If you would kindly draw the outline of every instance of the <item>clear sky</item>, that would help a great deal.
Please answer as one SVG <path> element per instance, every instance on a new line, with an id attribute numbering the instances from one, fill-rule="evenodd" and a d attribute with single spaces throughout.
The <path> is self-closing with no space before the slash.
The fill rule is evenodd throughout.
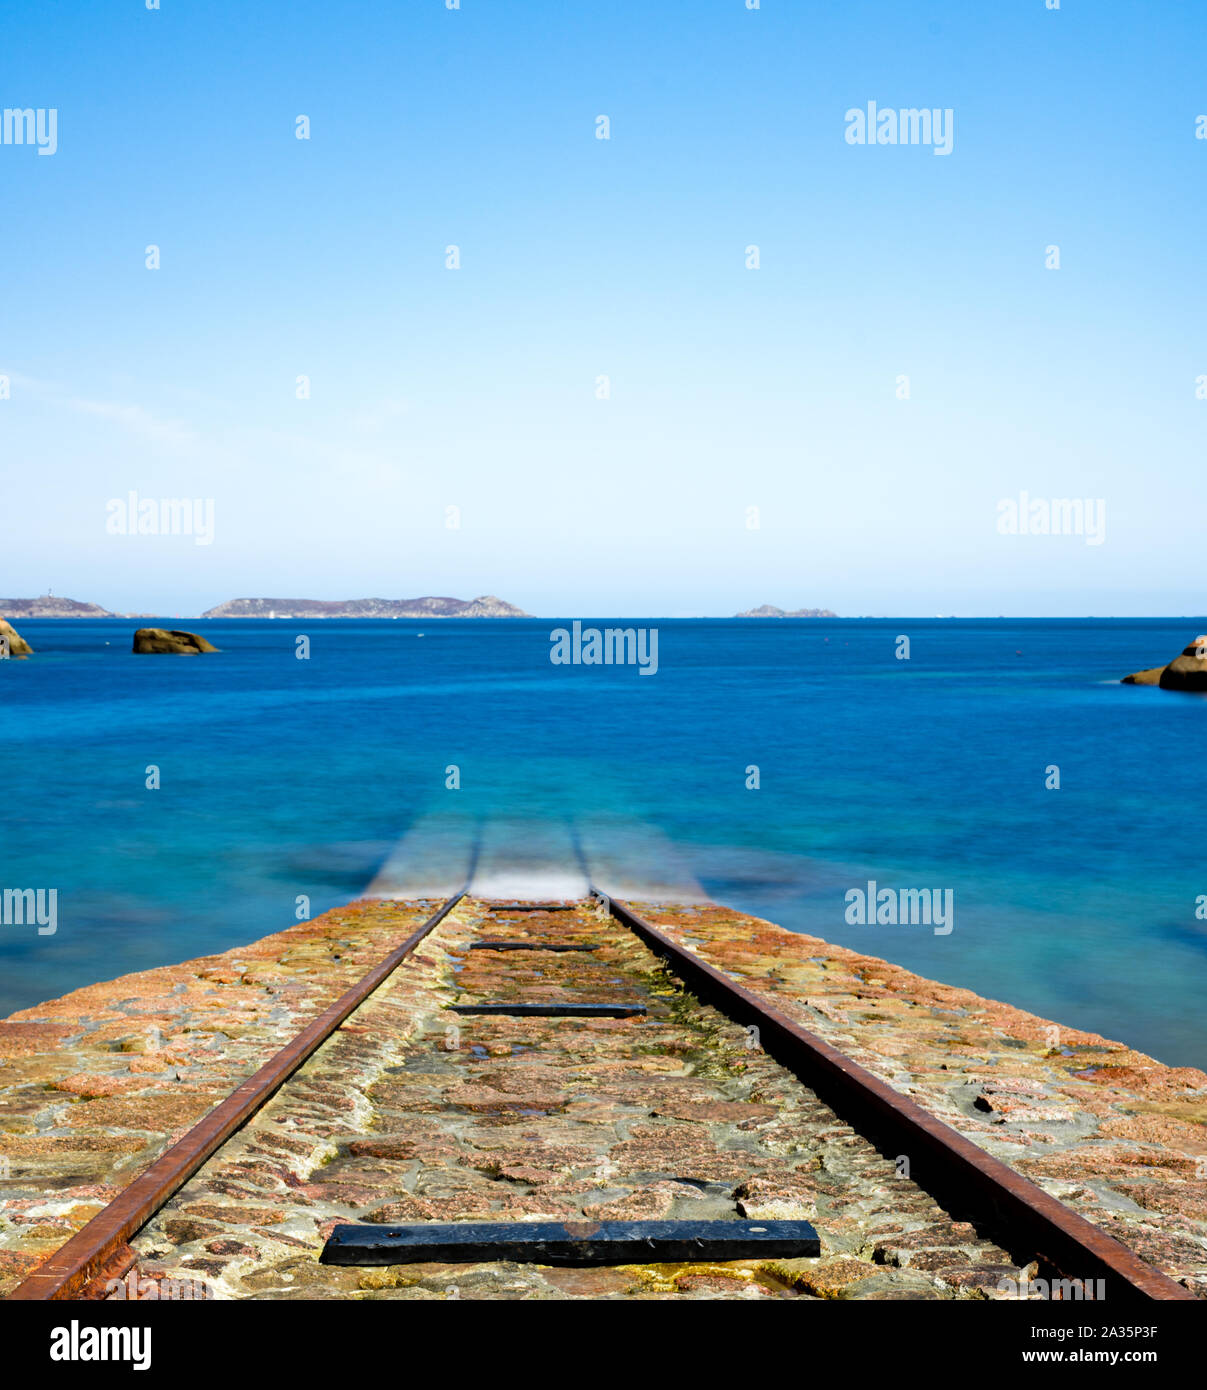
<path id="1" fill-rule="evenodd" d="M 0 142 L 0 366 L 12 398 L 0 401 L 4 512 L 0 595 L 65 594 L 125 610 L 192 613 L 233 596 L 390 597 L 495 593 L 540 614 L 724 614 L 765 602 L 859 614 L 1202 613 L 1207 414 L 1195 377 L 1207 375 L 1207 145 L 1195 123 L 1207 110 L 1207 7 L 1165 0 L 1014 0 L 998 5 L 915 0 L 608 0 L 404 0 L 388 3 L 80 2 L 5 7 L 0 106 L 57 110 L 56 153 Z M 846 112 L 868 105 L 953 111 L 953 149 L 848 144 Z M 998 534 L 998 502 L 1029 497 L 1104 499 L 1106 538 Z M 110 535 L 108 501 L 139 497 L 212 499 L 214 537 Z"/>

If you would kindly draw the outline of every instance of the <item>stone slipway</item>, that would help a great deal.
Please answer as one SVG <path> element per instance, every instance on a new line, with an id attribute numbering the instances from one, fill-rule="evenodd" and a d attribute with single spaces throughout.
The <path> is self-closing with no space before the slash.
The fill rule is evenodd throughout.
<path id="1" fill-rule="evenodd" d="M 760 1056 L 751 1056 L 710 1010 L 682 1007 L 623 928 L 589 912 L 547 918 L 550 933 L 577 929 L 600 940 L 617 984 L 668 1000 L 648 1021 L 657 1055 L 621 1020 L 578 1021 L 554 1034 L 547 1020 L 477 1020 L 448 1048 L 446 1003 L 475 979 L 487 994 L 541 988 L 533 961 L 464 950 L 473 936 L 500 934 L 484 905 L 465 901 L 263 1112 L 210 1161 L 137 1240 L 140 1278 L 197 1281 L 218 1296 L 465 1297 L 988 1297 L 1009 1258 L 880 1168 L 878 1156 Z M 1207 1074 L 1164 1066 L 1118 1043 L 1063 1027 L 857 953 L 715 906 L 636 905 L 649 919 L 1204 1297 L 1207 1293 Z M 358 902 L 240 949 L 92 986 L 0 1021 L 0 1292 L 8 1291 L 166 1147 L 423 921 L 434 903 Z M 758 1215 L 810 1215 L 823 1237 L 823 1259 L 775 1269 L 746 1265 L 617 1271 L 539 1271 L 519 1265 L 334 1271 L 315 1262 L 330 1225 L 340 1219 L 430 1220 L 723 1215 L 722 1208 Z M 556 956 L 568 982 L 580 963 Z M 651 1184 L 650 1168 L 675 1175 Z"/>

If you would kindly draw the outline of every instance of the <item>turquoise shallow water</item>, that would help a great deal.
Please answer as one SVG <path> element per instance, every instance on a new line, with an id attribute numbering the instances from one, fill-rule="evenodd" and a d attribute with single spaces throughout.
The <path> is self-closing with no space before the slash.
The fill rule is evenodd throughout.
<path id="1" fill-rule="evenodd" d="M 7 794 L 0 810 L 0 887 L 58 888 L 58 931 L 40 938 L 29 925 L 0 924 L 0 1013 L 89 982 L 235 945 L 289 924 L 302 894 L 315 914 L 363 891 L 402 838 L 422 826 L 465 844 L 483 834 L 496 862 L 564 859 L 568 825 L 617 860 L 674 852 L 679 870 L 718 900 L 1142 1048 L 1171 1063 L 1207 1064 L 1207 923 L 1195 920 L 1195 896 L 1207 893 L 1202 758 L 1207 699 L 1117 685 L 1118 675 L 1168 659 L 1207 624 L 1192 620 L 628 620 L 659 629 L 659 673 L 642 678 L 634 667 L 558 667 L 549 662 L 551 621 L 193 622 L 224 651 L 209 658 L 132 657 L 130 621 L 17 623 L 38 655 L 0 665 L 0 736 L 8 756 Z M 844 893 L 872 879 L 889 888 L 948 888 L 955 893 L 954 931 L 942 937 L 923 926 L 847 925 Z M 295 659 L 295 637 L 311 636 L 311 660 Z M 896 635 L 911 636 L 910 660 L 894 658 Z M 1045 768 L 1060 766 L 1061 790 L 1045 790 Z M 161 789 L 145 788 L 147 765 L 160 766 Z M 461 789 L 445 789 L 448 765 L 460 767 Z M 760 789 L 747 790 L 747 766 L 759 766 Z"/>

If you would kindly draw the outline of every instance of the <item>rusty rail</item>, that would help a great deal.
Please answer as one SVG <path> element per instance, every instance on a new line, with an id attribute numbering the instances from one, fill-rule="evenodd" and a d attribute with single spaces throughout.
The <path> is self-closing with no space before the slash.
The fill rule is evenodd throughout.
<path id="1" fill-rule="evenodd" d="M 296 1037 L 148 1167 L 107 1206 L 26 1278 L 7 1298 L 13 1301 L 44 1301 L 80 1297 L 98 1276 L 120 1274 L 134 1262 L 126 1244 L 222 1144 L 253 1117 L 289 1078 L 394 971 L 464 897 L 464 889 L 452 897 L 401 944 L 309 1024 Z"/>
<path id="2" fill-rule="evenodd" d="M 838 1114 L 889 1155 L 908 1155 L 910 1178 L 956 1215 L 961 1211 L 991 1226 L 1008 1247 L 1023 1248 L 1067 1280 L 1103 1280 L 1108 1298 L 1196 1301 L 1194 1295 L 1047 1193 L 771 1005 L 680 945 L 628 906 L 593 887 L 614 918 L 634 932 L 695 993 L 742 1026 L 757 1026 L 760 1046 L 799 1077 Z"/>

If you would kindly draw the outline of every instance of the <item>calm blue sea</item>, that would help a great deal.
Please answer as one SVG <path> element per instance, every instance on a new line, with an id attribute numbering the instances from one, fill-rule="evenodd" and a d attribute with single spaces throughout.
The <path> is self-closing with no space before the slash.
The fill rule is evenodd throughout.
<path id="1" fill-rule="evenodd" d="M 129 650 L 134 621 L 20 621 L 36 657 L 0 664 L 0 742 L 6 755 L 0 887 L 58 888 L 58 932 L 0 923 L 0 1014 L 88 982 L 233 946 L 290 924 L 300 894 L 315 914 L 362 892 L 398 847 L 483 836 L 495 863 L 563 861 L 570 826 L 609 861 L 673 858 L 715 899 L 1065 1022 L 1119 1038 L 1172 1064 L 1207 1064 L 1207 922 L 1195 920 L 1196 896 L 1207 893 L 1203 824 L 1207 698 L 1117 685 L 1123 673 L 1167 661 L 1207 625 L 1207 620 L 625 620 L 659 630 L 659 671 L 550 665 L 550 621 L 187 622 L 224 650 L 206 658 L 134 657 Z M 844 893 L 873 879 L 882 887 L 952 889 L 955 930 L 940 937 L 924 926 L 848 926 Z M 897 635 L 910 636 L 910 659 L 895 659 Z M 300 633 L 312 640 L 310 660 L 295 658 Z M 1044 787 L 1048 766 L 1059 766 L 1060 790 Z M 160 789 L 146 789 L 147 766 L 159 767 Z M 445 787 L 454 764 L 462 785 Z"/>

